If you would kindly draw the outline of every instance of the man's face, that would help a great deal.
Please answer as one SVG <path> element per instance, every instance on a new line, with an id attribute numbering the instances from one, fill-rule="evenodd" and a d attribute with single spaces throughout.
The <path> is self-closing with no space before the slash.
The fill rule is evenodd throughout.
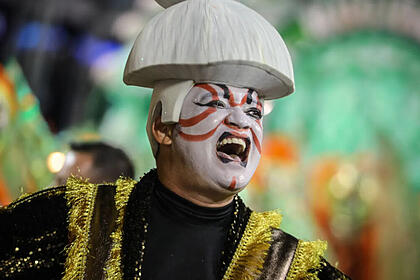
<path id="1" fill-rule="evenodd" d="M 182 161 L 191 173 L 184 176 L 196 176 L 195 180 L 208 187 L 227 190 L 231 192 L 238 192 L 248 184 L 259 162 L 261 154 L 261 144 L 263 136 L 262 117 L 262 105 L 255 90 L 218 84 L 196 84 L 190 91 L 184 100 L 179 121 L 174 130 L 174 148 L 177 154 L 182 157 Z"/>

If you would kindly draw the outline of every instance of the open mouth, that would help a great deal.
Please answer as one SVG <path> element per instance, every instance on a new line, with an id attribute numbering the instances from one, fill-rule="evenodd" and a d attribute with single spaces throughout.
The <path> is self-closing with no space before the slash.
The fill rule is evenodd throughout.
<path id="1" fill-rule="evenodd" d="M 250 146 L 250 141 L 248 137 L 244 137 L 232 134 L 228 132 L 224 132 L 218 140 L 216 149 L 218 158 L 224 163 L 232 162 L 238 162 L 241 166 L 246 167 Z"/>

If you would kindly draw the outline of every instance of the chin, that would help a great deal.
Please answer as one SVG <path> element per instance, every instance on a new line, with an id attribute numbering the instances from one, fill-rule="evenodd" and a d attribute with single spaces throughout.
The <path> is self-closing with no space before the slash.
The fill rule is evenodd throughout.
<path id="1" fill-rule="evenodd" d="M 231 193 L 238 193 L 246 187 L 250 181 L 255 171 L 258 164 L 259 158 L 252 162 L 248 162 L 247 168 L 236 162 L 229 162 L 227 163 L 222 161 L 217 157 L 209 157 L 207 162 L 201 166 L 200 174 L 202 178 L 214 187 L 228 192 Z"/>
<path id="2" fill-rule="evenodd" d="M 208 177 L 208 179 L 212 181 L 212 185 L 229 193 L 237 193 L 244 189 L 248 184 L 252 176 L 249 176 L 249 171 L 245 172 L 241 170 L 235 166 L 232 169 L 228 166 L 224 165 L 219 174 L 215 173 L 211 174 L 202 174 Z M 213 178 L 209 178 L 210 175 Z"/>

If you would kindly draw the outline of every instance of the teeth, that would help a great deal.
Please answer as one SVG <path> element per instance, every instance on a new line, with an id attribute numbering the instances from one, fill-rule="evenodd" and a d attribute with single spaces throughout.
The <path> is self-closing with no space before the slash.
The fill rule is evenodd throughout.
<path id="1" fill-rule="evenodd" d="M 237 144 L 241 146 L 241 151 L 239 152 L 243 152 L 246 148 L 246 144 L 244 140 L 240 138 L 225 138 L 224 141 L 223 139 L 219 145 L 219 147 L 227 144 Z"/>

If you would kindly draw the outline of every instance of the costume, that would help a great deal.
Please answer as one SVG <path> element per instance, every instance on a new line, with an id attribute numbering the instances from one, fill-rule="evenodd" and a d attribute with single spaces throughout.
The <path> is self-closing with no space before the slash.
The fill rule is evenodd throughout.
<path id="1" fill-rule="evenodd" d="M 152 171 L 143 177 L 139 183 L 132 180 L 121 179 L 114 185 L 95 185 L 75 179 L 69 180 L 67 187 L 59 187 L 42 191 L 19 200 L 0 211 L 1 230 L 0 279 L 96 279 L 100 279 L 104 275 L 106 279 L 142 279 L 138 272 L 143 262 L 144 250 L 148 245 L 147 231 L 151 204 L 151 194 L 157 181 L 156 171 Z M 322 279 L 347 279 L 344 275 L 324 261 L 321 257 L 325 244 L 321 242 L 306 242 L 300 241 L 278 229 L 281 218 L 277 212 L 256 213 L 244 206 L 240 199 L 234 198 L 235 217 L 227 235 L 219 268 L 219 279 L 315 279 L 316 273 Z"/>

